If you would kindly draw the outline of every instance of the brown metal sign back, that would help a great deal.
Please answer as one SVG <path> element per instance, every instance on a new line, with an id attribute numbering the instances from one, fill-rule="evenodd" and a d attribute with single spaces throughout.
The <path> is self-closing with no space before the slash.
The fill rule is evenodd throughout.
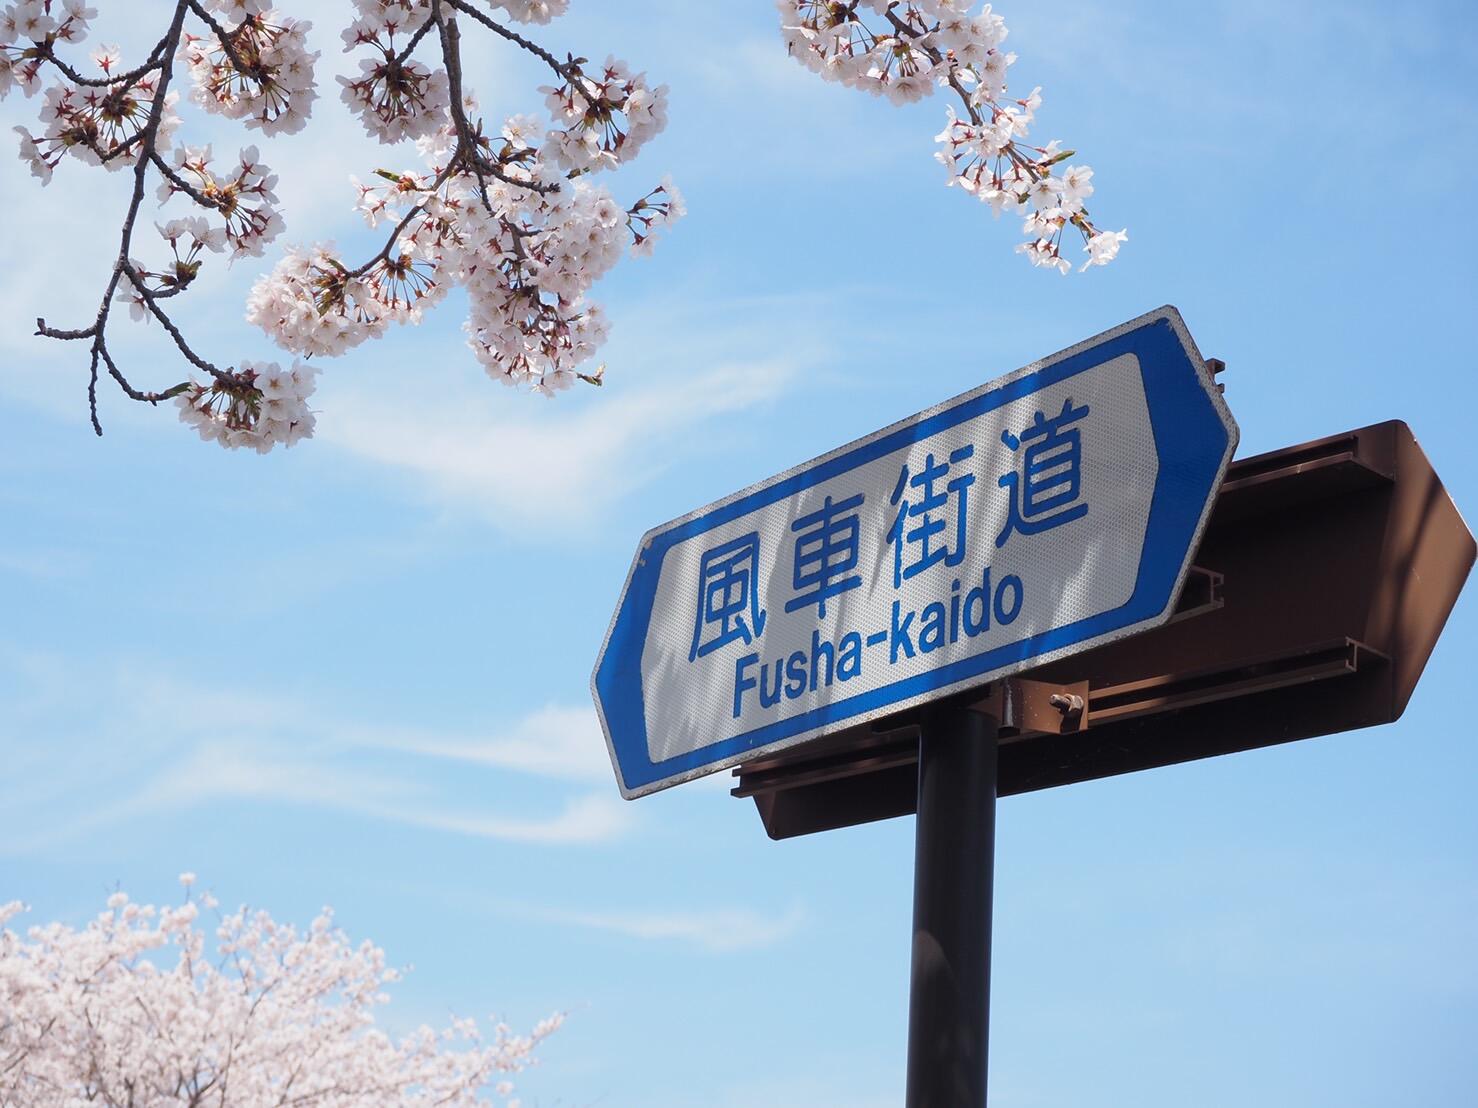
<path id="1" fill-rule="evenodd" d="M 1406 424 L 1389 422 L 1239 461 L 1228 470 L 1176 619 L 1163 627 L 980 689 L 1000 721 L 999 794 L 1012 794 L 1394 721 L 1403 711 L 1475 559 L 1475 541 Z M 736 796 L 753 797 L 769 835 L 782 838 L 914 813 L 917 793 L 918 717 L 909 712 L 736 768 Z"/>

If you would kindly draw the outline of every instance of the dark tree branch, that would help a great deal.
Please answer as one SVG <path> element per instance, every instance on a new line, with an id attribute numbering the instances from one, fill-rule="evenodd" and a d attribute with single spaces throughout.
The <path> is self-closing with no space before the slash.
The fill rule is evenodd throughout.
<path id="1" fill-rule="evenodd" d="M 90 138 L 83 138 L 102 163 L 134 155 L 132 190 L 120 229 L 118 251 L 92 324 L 77 328 L 52 327 L 38 317 L 36 335 L 58 341 L 89 341 L 88 406 L 94 431 L 101 436 L 96 385 L 105 371 L 129 399 L 154 405 L 191 389 L 189 380 L 160 391 L 138 390 L 122 372 L 108 346 L 107 330 L 122 282 L 126 281 L 143 309 L 161 324 L 183 358 L 193 367 L 210 376 L 218 385 L 234 391 L 250 384 L 250 376 L 213 364 L 194 350 L 160 303 L 185 290 L 185 282 L 149 289 L 149 276 L 132 263 L 133 236 L 151 169 L 202 208 L 224 211 L 223 200 L 209 195 L 174 168 L 159 152 L 158 141 L 166 97 L 173 79 L 186 17 L 193 15 L 216 37 L 227 63 L 239 79 L 265 83 L 269 75 L 259 61 L 249 63 L 237 45 L 244 40 L 241 26 L 229 29 L 199 0 L 175 0 L 168 28 L 141 66 L 113 75 L 89 78 L 56 55 L 53 44 L 37 44 L 38 56 L 75 85 L 90 88 L 129 88 L 153 72 L 159 74 L 145 123 L 139 131 L 106 150 Z M 521 178 L 511 171 L 522 155 L 505 147 L 499 156 L 466 111 L 458 12 L 536 57 L 588 99 L 581 81 L 580 58 L 560 58 L 462 0 L 430 0 L 429 16 L 400 49 L 386 59 L 393 65 L 403 65 L 434 28 L 448 78 L 449 114 L 456 140 L 452 153 L 423 195 L 396 223 L 382 248 L 359 268 L 341 271 L 351 277 L 361 277 L 389 260 L 400 238 L 425 213 L 429 199 L 453 177 L 464 174 L 474 179 L 480 199 L 490 214 L 494 212 L 487 185 L 492 179 L 538 194 L 556 193 L 561 185 Z M 504 220 L 520 254 L 525 230 Z M 580 375 L 597 384 L 600 376 Z"/>
<path id="2" fill-rule="evenodd" d="M 359 277 L 370 271 L 377 264 L 388 259 L 391 251 L 401 235 L 414 219 L 425 210 L 426 202 L 422 201 L 413 206 L 396 224 L 380 251 L 362 265 L 348 272 L 349 277 Z M 434 193 L 452 174 L 457 165 L 454 158 L 441 171 L 425 192 Z"/>
<path id="3" fill-rule="evenodd" d="M 156 302 L 161 295 L 146 288 L 142 278 L 126 260 L 121 271 L 129 280 L 149 311 L 162 325 L 173 340 L 183 356 L 193 365 L 220 381 L 229 382 L 233 376 L 229 371 L 225 371 L 197 355 L 184 338 L 178 328 Z"/>
<path id="4" fill-rule="evenodd" d="M 123 155 L 141 143 L 143 132 L 139 131 L 109 151 L 103 151 L 94 143 L 90 143 L 90 148 L 97 153 L 101 162 L 106 163 Z"/>
<path id="5" fill-rule="evenodd" d="M 446 3 L 507 40 L 519 46 L 545 62 L 555 73 L 573 84 L 579 85 L 575 79 L 579 74 L 578 67 L 572 64 L 560 62 L 556 56 L 475 8 L 463 0 L 445 0 Z"/>
<path id="6" fill-rule="evenodd" d="M 160 76 L 145 125 L 126 145 L 137 143 L 140 152 L 135 165 L 132 193 L 121 230 L 119 248 L 108 284 L 101 300 L 94 323 L 89 329 L 69 330 L 47 328 L 43 320 L 38 320 L 38 333 L 52 338 L 67 339 L 90 337 L 89 411 L 95 432 L 102 434 L 97 408 L 96 387 L 100 360 L 129 395 L 148 396 L 129 385 L 107 351 L 106 330 L 113 299 L 120 281 L 126 274 L 180 345 L 184 343 L 181 335 L 135 279 L 129 261 L 134 227 L 144 195 L 147 175 L 156 147 L 167 91 L 173 75 L 173 67 L 163 61 L 173 56 L 181 38 L 184 18 L 193 0 L 178 0 L 167 32 L 155 49 L 161 55 Z"/>
<path id="7" fill-rule="evenodd" d="M 203 21 L 216 37 L 233 68 L 242 75 L 258 78 L 262 75 L 260 65 L 248 65 L 236 50 L 231 38 L 232 32 L 224 28 L 198 0 L 183 0 L 191 12 Z"/>
<path id="8" fill-rule="evenodd" d="M 429 17 L 414 34 L 403 49 L 392 59 L 395 65 L 403 65 L 419 43 L 427 34 L 435 23 Z"/>
<path id="9" fill-rule="evenodd" d="M 159 55 L 164 43 L 162 39 L 151 52 L 148 59 L 144 64 L 126 72 L 101 78 L 90 78 L 83 75 L 55 54 L 53 43 L 38 44 L 41 57 L 48 61 L 76 85 L 88 87 L 111 87 L 119 85 L 131 85 L 152 71 L 160 69 L 164 64 Z"/>
<path id="10" fill-rule="evenodd" d="M 154 404 L 174 397 L 189 389 L 191 383 L 187 381 L 160 392 L 142 392 L 134 388 L 119 370 L 107 349 L 103 348 L 100 354 L 110 374 L 127 396 L 134 400 Z"/>
<path id="11" fill-rule="evenodd" d="M 445 17 L 441 7 L 441 0 L 431 0 L 431 17 L 438 29 L 449 86 L 449 107 L 458 141 L 451 162 L 460 161 L 471 168 L 476 179 L 480 198 L 487 212 L 493 215 L 493 208 L 488 196 L 483 162 L 479 154 L 477 137 L 466 116 L 464 107 L 460 49 L 460 32 L 455 17 Z"/>
<path id="12" fill-rule="evenodd" d="M 149 156 L 158 171 L 172 184 L 201 206 L 218 210 L 221 206 L 220 202 L 207 196 L 192 185 L 184 178 L 174 171 L 156 150 L 151 150 Z"/>

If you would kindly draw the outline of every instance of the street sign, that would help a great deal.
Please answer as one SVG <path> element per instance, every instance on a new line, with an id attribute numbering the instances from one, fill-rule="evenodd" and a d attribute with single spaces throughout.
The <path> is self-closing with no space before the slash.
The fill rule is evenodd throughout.
<path id="1" fill-rule="evenodd" d="M 629 799 L 1154 627 L 1168 620 L 1236 442 L 1238 430 L 1176 309 L 1164 307 L 660 527 L 643 536 L 591 683 L 622 793 Z"/>
<path id="2" fill-rule="evenodd" d="M 997 793 L 1000 797 L 1394 722 L 1406 709 L 1478 554 L 1478 545 L 1408 425 L 1393 420 L 1238 459 L 1228 466 L 1171 623 L 998 681 L 965 698 L 1002 725 Z M 768 836 L 781 839 L 912 814 L 917 803 L 921 712 L 905 712 L 880 723 L 841 729 L 813 742 L 741 764 L 733 795 L 753 799 Z M 1059 704 L 1076 696 L 1081 709 L 1064 713 Z"/>

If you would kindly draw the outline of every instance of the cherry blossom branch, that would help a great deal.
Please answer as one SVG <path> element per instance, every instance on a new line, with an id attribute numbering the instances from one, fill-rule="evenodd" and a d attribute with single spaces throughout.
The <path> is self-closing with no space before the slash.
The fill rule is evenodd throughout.
<path id="1" fill-rule="evenodd" d="M 428 19 L 415 31 L 404 47 L 393 59 L 395 66 L 401 66 L 406 63 L 417 46 L 433 27 L 433 21 Z"/>
<path id="2" fill-rule="evenodd" d="M 389 259 L 391 251 L 399 242 L 402 235 L 412 222 L 427 209 L 425 201 L 416 204 L 397 222 L 380 251 L 363 264 L 347 272 L 350 277 L 362 277 L 378 264 Z M 433 182 L 425 191 L 433 194 L 458 169 L 458 161 L 452 160 L 441 171 Z"/>
<path id="3" fill-rule="evenodd" d="M 137 401 L 155 403 L 178 396 L 189 387 L 188 383 L 183 383 L 162 391 L 152 392 L 142 392 L 130 385 L 113 361 L 110 353 L 105 346 L 101 349 L 101 357 L 111 375 L 128 397 Z"/>
<path id="4" fill-rule="evenodd" d="M 159 173 L 179 192 L 183 193 L 202 207 L 218 209 L 224 201 L 220 199 L 207 196 L 174 170 L 162 157 L 156 149 L 149 152 L 149 159 Z"/>
<path id="5" fill-rule="evenodd" d="M 382 247 L 366 261 L 351 266 L 326 247 L 294 254 L 255 290 L 249 313 L 282 344 L 303 353 L 332 354 L 378 333 L 386 322 L 412 321 L 454 281 L 479 270 L 500 272 L 501 327 L 516 334 L 523 351 L 510 356 L 504 343 L 475 341 L 474 350 L 486 354 L 485 366 L 500 379 L 550 392 L 576 379 L 599 384 L 602 374 L 578 372 L 564 364 L 567 358 L 585 356 L 592 345 L 579 332 L 601 322 L 559 285 L 581 290 L 611 262 L 605 259 L 592 275 L 571 276 L 550 267 L 554 228 L 528 221 L 528 202 L 586 187 L 576 179 L 627 160 L 660 124 L 662 90 L 652 90 L 618 66 L 587 78 L 575 58 L 560 64 L 554 55 L 457 0 L 428 0 L 422 23 L 380 24 L 372 17 L 355 24 L 352 44 L 372 48 L 377 58 L 362 64 L 363 77 L 345 81 L 344 100 L 360 113 L 368 130 L 382 138 L 413 134 L 432 146 L 430 184 L 415 174 L 376 170 L 389 186 L 361 186 L 361 208 L 373 227 L 386 215 L 394 220 Z M 465 82 L 459 13 L 542 57 L 567 82 L 558 89 L 545 89 L 551 109 L 570 129 L 545 132 L 519 116 L 504 126 L 502 139 L 489 138 L 471 115 Z M 396 37 L 412 29 L 419 38 L 434 23 L 443 70 L 432 70 L 415 61 Z M 632 246 L 653 241 L 649 234 L 682 215 L 681 200 L 649 206 Z M 601 238 L 622 223 L 620 208 L 603 200 Z M 444 104 L 445 122 L 433 135 L 425 134 L 429 104 Z M 581 212 L 563 202 L 548 210 L 562 221 Z M 467 265 L 482 248 L 491 253 L 475 267 Z M 362 13 L 383 0 L 355 0 Z M 290 306 L 312 301 L 312 316 Z M 302 320 L 336 320 L 334 324 L 303 326 Z M 468 225 L 475 209 L 482 217 L 475 228 Z"/>
<path id="6" fill-rule="evenodd" d="M 444 0 L 448 5 L 465 14 L 488 29 L 520 47 L 546 63 L 556 74 L 568 81 L 575 81 L 579 75 L 579 68 L 573 61 L 563 63 L 553 54 L 462 0 Z"/>
<path id="7" fill-rule="evenodd" d="M 147 156 L 154 154 L 172 72 L 169 66 L 161 65 L 148 117 L 138 137 L 138 145 L 143 155 L 136 158 L 132 192 L 121 229 L 119 250 L 112 269 L 112 273 L 92 327 L 81 331 L 70 330 L 56 331 L 48 327 L 43 319 L 38 319 L 38 336 L 67 339 L 93 337 L 90 353 L 89 414 L 95 433 L 101 436 L 102 430 L 96 404 L 96 384 L 99 360 L 104 361 L 109 371 L 132 399 L 146 399 L 151 396 L 133 388 L 118 369 L 106 346 L 106 329 L 112 303 L 121 278 L 129 269 L 129 255 L 135 223 L 143 197 L 149 161 Z M 173 53 L 180 41 L 187 2 L 177 4 L 167 32 L 160 41 L 166 57 Z M 170 323 L 171 333 L 179 334 Z M 155 311 L 163 319 L 162 311 Z"/>
<path id="8" fill-rule="evenodd" d="M 111 149 L 105 151 L 100 148 L 95 141 L 89 138 L 84 140 L 84 144 L 97 155 L 100 163 L 105 165 L 109 162 L 128 155 L 138 146 L 142 144 L 143 138 L 142 131 L 123 141 Z"/>
<path id="9" fill-rule="evenodd" d="M 486 171 L 475 134 L 465 113 L 461 66 L 460 33 L 455 17 L 444 17 L 439 0 L 431 0 L 431 19 L 436 24 L 449 88 L 449 109 L 457 138 L 457 145 L 451 159 L 454 164 L 460 159 L 471 167 L 477 182 L 478 193 L 484 207 L 491 216 L 493 209 L 487 194 Z"/>
<path id="10" fill-rule="evenodd" d="M 927 41 L 927 36 L 940 27 L 937 22 L 933 28 L 922 28 L 906 22 L 898 16 L 894 7 L 890 7 L 884 12 L 885 17 L 900 34 L 920 43 L 920 48 L 935 66 L 946 69 L 945 84 L 956 93 L 972 122 L 978 125 L 986 122 L 969 92 L 962 83 L 957 67 L 949 63 L 941 49 Z M 1039 179 L 1045 171 L 1039 169 L 1032 161 L 1021 154 L 1015 143 L 1010 143 L 1001 152 L 1034 180 Z M 1077 213 L 1084 219 L 1087 215 L 1086 208 Z"/>
<path id="11" fill-rule="evenodd" d="M 440 30 L 443 56 L 449 83 L 449 107 L 458 137 L 458 145 L 453 155 L 453 162 L 459 161 L 471 167 L 478 181 L 479 194 L 489 215 L 493 210 L 487 195 L 486 177 L 492 177 L 503 182 L 545 194 L 558 192 L 559 183 L 541 183 L 511 176 L 498 165 L 482 156 L 482 141 L 477 129 L 472 126 L 465 113 L 459 28 L 455 16 L 446 16 L 442 10 L 442 0 L 431 0 L 433 19 Z"/>
<path id="12" fill-rule="evenodd" d="M 246 61 L 237 51 L 233 39 L 233 34 L 222 26 L 197 0 L 184 0 L 190 11 L 203 21 L 215 36 L 224 54 L 234 70 L 239 74 L 245 76 L 260 76 L 262 72 L 260 64 L 254 65 Z"/>
<path id="13" fill-rule="evenodd" d="M 157 293 L 148 289 L 143 278 L 126 260 L 122 265 L 122 274 L 128 277 L 149 313 L 158 319 L 181 353 L 189 363 L 223 383 L 233 383 L 233 378 L 229 371 L 223 370 L 201 357 L 193 351 L 178 328 L 163 310 L 158 305 L 156 300 L 171 293 Z"/>
<path id="14" fill-rule="evenodd" d="M 331 243 L 292 248 L 251 290 L 246 315 L 279 346 L 302 357 L 332 357 L 421 316 L 453 286 L 466 288 L 468 346 L 493 379 L 552 395 L 578 380 L 599 385 L 604 369 L 583 370 L 607 336 L 604 314 L 586 295 L 624 252 L 643 255 L 684 211 L 681 195 L 667 179 L 633 204 L 619 204 L 596 175 L 625 166 L 666 124 L 666 90 L 614 58 L 598 66 L 573 53 L 560 57 L 510 24 L 542 24 L 563 13 L 570 0 L 495 0 L 496 19 L 467 0 L 349 0 L 356 15 L 341 36 L 350 49 L 365 49 L 358 78 L 340 77 L 343 101 L 371 134 L 387 145 L 414 140 L 427 165 L 418 171 L 375 170 L 384 184 L 359 185 L 357 207 L 372 228 L 386 220 L 390 232 L 368 260 L 351 267 Z M 209 147 L 173 147 L 176 65 L 186 67 L 196 105 L 270 136 L 303 128 L 316 95 L 305 25 L 257 0 L 176 0 L 167 31 L 140 66 L 125 71 L 116 49 L 93 52 L 102 77 L 87 76 L 58 53 L 83 39 L 94 12 L 83 0 L 22 0 L 0 17 L 0 98 L 14 88 L 34 96 L 48 72 L 60 78 L 46 93 L 39 138 L 22 128 L 21 154 L 44 184 L 66 158 L 135 174 L 109 279 L 91 327 L 59 328 L 38 319 L 39 336 L 89 343 L 89 414 L 100 435 L 96 385 L 104 372 L 134 401 L 174 399 L 185 423 L 222 445 L 267 450 L 311 434 L 315 366 L 242 362 L 224 368 L 193 350 L 164 304 L 191 288 L 208 252 L 258 257 L 283 229 L 271 172 L 251 145 L 234 166 L 214 160 Z M 1026 142 L 1041 96 L 1006 97 L 1005 22 L 972 0 L 778 0 L 789 53 L 824 77 L 903 103 L 946 87 L 963 108 L 935 139 L 950 182 L 1001 212 L 1022 214 L 1028 241 L 1017 247 L 1035 264 L 1068 271 L 1060 246 L 1066 227 L 1082 232 L 1090 266 L 1112 261 L 1127 234 L 1097 229 L 1084 202 L 1094 191 L 1091 168 L 1061 164 L 1075 152 Z M 511 115 L 489 132 L 467 85 L 461 18 L 539 59 L 557 78 L 541 92 L 547 116 Z M 129 384 L 108 347 L 108 328 L 120 303 L 135 320 L 159 322 L 198 380 L 148 392 Z M 156 174 L 161 203 L 182 196 L 198 213 L 157 226 L 173 257 L 160 266 L 135 259 L 135 230 L 148 174 Z M 203 34 L 186 33 L 185 18 L 198 20 Z"/>
<path id="15" fill-rule="evenodd" d="M 494 379 L 552 395 L 577 380 L 600 385 L 604 369 L 581 369 L 606 337 L 605 316 L 585 294 L 628 248 L 642 255 L 683 212 L 681 196 L 667 180 L 633 204 L 621 205 L 591 176 L 626 164 L 665 124 L 666 91 L 613 59 L 595 69 L 571 52 L 565 59 L 463 0 L 350 0 L 357 16 L 342 36 L 350 49 L 369 48 L 358 79 L 341 78 L 344 101 L 381 142 L 417 139 L 430 168 L 420 172 L 375 171 L 388 185 L 360 187 L 360 207 L 372 227 L 386 217 L 389 232 L 369 259 L 351 267 L 331 244 L 294 249 L 252 289 L 247 315 L 280 346 L 303 357 L 336 355 L 397 323 L 414 322 L 454 284 L 470 292 L 469 347 Z M 306 407 L 318 366 L 215 361 L 196 349 L 172 317 L 169 304 L 191 287 L 208 253 L 257 256 L 282 230 L 271 173 L 253 146 L 242 149 L 239 166 L 216 161 L 209 147 L 173 146 L 176 66 L 186 68 L 196 105 L 271 135 L 301 129 L 315 95 L 304 25 L 253 0 L 176 0 L 166 32 L 141 66 L 125 70 L 115 48 L 91 54 L 103 76 L 91 77 L 60 56 L 60 47 L 80 42 L 94 13 L 80 0 L 26 0 L 24 17 L 0 22 L 0 97 L 17 84 L 31 96 L 48 65 L 61 82 L 48 89 L 41 135 L 22 134 L 22 155 L 44 184 L 66 158 L 134 171 L 115 258 L 92 325 L 63 329 L 38 318 L 39 336 L 89 344 L 88 413 L 99 435 L 98 382 L 106 373 L 129 399 L 153 404 L 174 399 L 182 419 L 209 440 L 261 450 L 311 434 L 315 415 Z M 461 17 L 539 59 L 557 75 L 554 87 L 540 89 L 550 121 L 515 115 L 489 135 L 466 82 Z M 146 390 L 129 382 L 109 344 L 120 304 L 138 321 L 159 324 L 194 377 L 169 388 Z M 161 203 L 181 198 L 197 213 L 156 225 L 172 256 L 162 264 L 139 260 L 138 218 L 151 174 Z M 563 12 L 569 0 L 501 0 L 493 6 L 515 22 L 542 23 Z"/>
<path id="16" fill-rule="evenodd" d="M 132 84 L 151 72 L 160 69 L 162 65 L 161 55 L 166 45 L 162 39 L 151 52 L 146 62 L 132 70 L 116 75 L 109 75 L 102 78 L 91 78 L 83 75 L 54 53 L 54 44 L 48 43 L 40 47 L 40 55 L 71 81 L 79 86 L 100 88 Z"/>
<path id="17" fill-rule="evenodd" d="M 178 0 L 167 29 L 142 66 L 122 72 L 116 50 L 105 49 L 92 55 L 106 76 L 89 79 L 56 55 L 56 43 L 80 41 L 92 11 L 69 1 L 62 25 L 49 16 L 53 0 L 39 0 L 38 19 L 25 26 L 34 38 L 29 48 L 0 39 L 0 78 L 12 75 L 16 57 L 51 63 L 69 82 L 48 91 L 47 129 L 39 139 L 23 131 L 22 153 L 45 183 L 66 153 L 110 167 L 129 163 L 133 170 L 132 190 L 121 223 L 119 249 L 92 325 L 81 328 L 54 328 L 38 317 L 37 335 L 60 340 L 89 340 L 88 406 L 94 433 L 102 434 L 96 386 L 104 369 L 128 399 L 153 404 L 172 398 L 182 402 L 182 416 L 213 438 L 226 433 L 251 446 L 292 441 L 311 430 L 311 415 L 302 402 L 312 390 L 312 373 L 294 371 L 286 388 L 269 397 L 262 383 L 281 379 L 278 367 L 249 364 L 224 369 L 196 352 L 161 303 L 185 292 L 199 268 L 201 251 L 233 247 L 236 255 L 261 253 L 262 245 L 280 229 L 281 220 L 271 208 L 270 172 L 247 156 L 235 177 L 218 178 L 205 155 L 181 152 L 174 168 L 162 156 L 179 121 L 172 112 L 177 95 L 170 91 L 176 60 L 187 61 L 197 79 L 197 92 L 206 110 L 251 111 L 250 125 L 279 130 L 301 125 L 303 90 L 282 79 L 310 57 L 295 47 L 302 31 L 287 17 L 246 16 L 227 29 L 197 0 Z M 160 390 L 139 389 L 126 378 L 109 346 L 109 326 L 116 303 L 128 303 L 133 318 L 158 320 L 187 364 L 205 375 L 205 385 L 188 381 Z M 159 229 L 174 253 L 174 262 L 161 273 L 149 272 L 133 259 L 135 231 L 150 170 L 162 177 L 161 200 L 180 194 L 226 221 L 224 229 L 212 229 L 203 219 L 174 220 Z M 186 15 L 197 16 L 216 37 L 202 40 L 184 32 Z M 36 91 L 38 67 L 21 72 L 27 94 Z M 267 63 L 261 46 L 273 46 L 273 63 Z"/>
<path id="18" fill-rule="evenodd" d="M 1075 152 L 1059 150 L 1056 141 L 1045 146 L 1025 146 L 1024 141 L 1041 100 L 1039 89 L 1023 99 L 1006 100 L 1006 72 L 1016 57 L 1001 48 L 1007 33 L 1005 22 L 986 5 L 976 13 L 974 0 L 878 0 L 866 6 L 868 14 L 882 17 L 876 30 L 857 12 L 862 5 L 831 0 L 779 0 L 783 30 L 791 55 L 821 76 L 903 103 L 923 99 L 936 87 L 949 88 L 964 106 L 964 119 L 948 109 L 949 125 L 935 139 L 942 146 L 935 156 L 950 171 L 949 183 L 990 204 L 997 215 L 1009 210 L 1024 215 L 1023 230 L 1029 241 L 1017 246 L 1034 264 L 1067 272 L 1072 266 L 1061 254 L 1062 231 L 1070 225 L 1082 233 L 1088 259 L 1083 268 L 1112 261 L 1127 233 L 1099 231 L 1083 201 L 1094 192 L 1091 169 L 1083 165 L 1055 169 Z"/>

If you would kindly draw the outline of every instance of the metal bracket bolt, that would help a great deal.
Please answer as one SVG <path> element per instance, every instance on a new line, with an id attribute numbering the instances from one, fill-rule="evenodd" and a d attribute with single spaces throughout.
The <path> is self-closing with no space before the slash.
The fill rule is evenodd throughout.
<path id="1" fill-rule="evenodd" d="M 1048 703 L 1065 717 L 1072 718 L 1081 714 L 1085 705 L 1084 698 L 1076 694 L 1053 693 L 1049 696 Z"/>

